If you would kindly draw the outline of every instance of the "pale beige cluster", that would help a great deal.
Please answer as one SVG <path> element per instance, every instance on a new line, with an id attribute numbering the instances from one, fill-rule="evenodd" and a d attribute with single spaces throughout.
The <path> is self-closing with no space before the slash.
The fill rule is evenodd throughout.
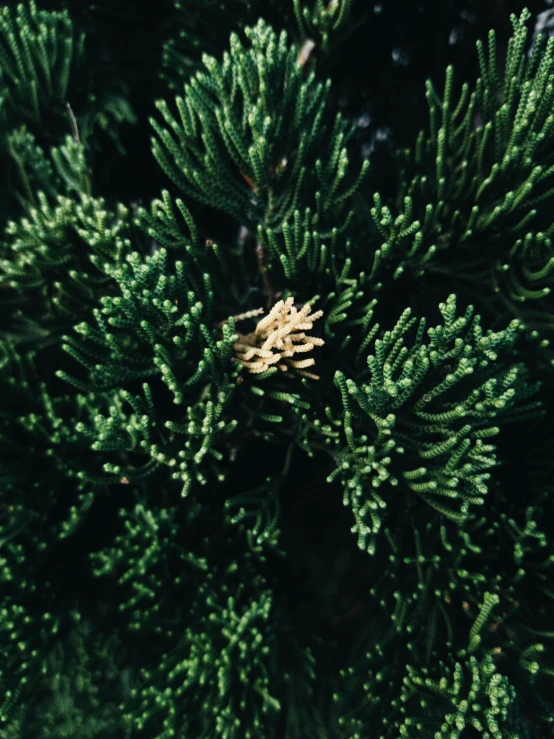
<path id="1" fill-rule="evenodd" d="M 299 312 L 294 305 L 294 298 L 290 297 L 285 301 L 281 300 L 274 305 L 269 314 L 260 320 L 252 333 L 245 335 L 238 333 L 239 339 L 234 345 L 237 360 L 251 373 L 262 373 L 275 364 L 281 371 L 286 371 L 289 367 L 300 370 L 302 375 L 315 379 L 320 379 L 317 375 L 303 371 L 308 367 L 315 364 L 314 358 L 292 359 L 297 355 L 309 352 L 316 346 L 320 346 L 325 343 L 322 339 L 306 335 L 305 331 L 312 330 L 313 322 L 324 314 L 321 310 L 311 314 L 311 305 L 305 304 Z M 263 308 L 233 317 L 238 321 L 253 317 L 263 313 Z"/>

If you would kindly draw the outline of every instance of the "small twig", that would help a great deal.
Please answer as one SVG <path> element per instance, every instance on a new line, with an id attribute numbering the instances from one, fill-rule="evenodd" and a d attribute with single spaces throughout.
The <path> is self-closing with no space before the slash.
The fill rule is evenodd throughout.
<path id="1" fill-rule="evenodd" d="M 293 441 L 288 447 L 286 452 L 285 463 L 281 474 L 283 478 L 286 477 L 289 471 L 291 462 L 292 454 L 295 445 Z"/>
<path id="2" fill-rule="evenodd" d="M 69 102 L 66 102 L 66 106 L 69 113 L 71 122 L 73 135 L 75 139 L 79 144 L 81 143 L 79 135 L 78 126 L 76 118 L 73 112 Z"/>
<path id="3" fill-rule="evenodd" d="M 277 297 L 276 292 L 271 284 L 266 270 L 268 261 L 267 253 L 262 243 L 258 243 L 256 247 L 256 254 L 259 270 L 263 280 L 265 289 L 268 296 L 267 308 L 270 309 L 275 302 L 275 298 Z"/>
<path id="4" fill-rule="evenodd" d="M 298 54 L 297 59 L 297 64 L 302 67 L 304 67 L 310 58 L 316 46 L 315 42 L 311 39 L 307 38 Z"/>

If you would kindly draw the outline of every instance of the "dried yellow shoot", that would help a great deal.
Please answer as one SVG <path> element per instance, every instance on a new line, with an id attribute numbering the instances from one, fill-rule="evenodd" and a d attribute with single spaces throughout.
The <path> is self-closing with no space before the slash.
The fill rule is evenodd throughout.
<path id="1" fill-rule="evenodd" d="M 286 371 L 290 367 L 301 370 L 301 374 L 316 380 L 320 378 L 316 375 L 302 371 L 306 368 L 315 364 L 314 358 L 292 359 L 295 355 L 307 353 L 315 347 L 325 343 L 322 339 L 306 335 L 305 331 L 312 330 L 313 322 L 324 314 L 321 310 L 311 314 L 311 305 L 305 304 L 299 312 L 294 305 L 294 297 L 289 297 L 286 301 L 280 300 L 274 305 L 269 314 L 259 321 L 254 331 L 246 335 L 238 333 L 239 339 L 235 344 L 236 358 L 250 373 L 262 373 L 275 364 L 281 371 Z M 236 321 L 262 314 L 263 308 L 235 317 Z"/>

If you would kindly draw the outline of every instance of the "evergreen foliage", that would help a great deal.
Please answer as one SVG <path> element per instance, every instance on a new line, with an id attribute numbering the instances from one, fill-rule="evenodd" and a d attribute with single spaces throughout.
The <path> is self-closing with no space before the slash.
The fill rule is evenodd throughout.
<path id="1" fill-rule="evenodd" d="M 538 387 L 525 382 L 526 367 L 514 364 L 499 375 L 489 367 L 499 358 L 501 350 L 512 345 L 520 324 L 515 319 L 503 332 L 483 334 L 478 317 L 469 305 L 465 315 L 456 319 L 456 298 L 451 296 L 439 306 L 445 325 L 428 329 L 429 345 L 422 345 L 425 319 L 420 320 L 414 345 L 408 350 L 402 339 L 414 323 L 409 308 L 405 310 L 393 329 L 374 341 L 375 354 L 367 357 L 369 382 L 360 385 L 337 370 L 334 380 L 342 395 L 342 422 L 337 418 L 335 426 L 343 425 L 344 435 L 334 437 L 337 468 L 327 479 L 330 483 L 340 475 L 344 486 L 344 502 L 354 509 L 359 546 L 373 552 L 375 536 L 381 525 L 379 510 L 386 507 L 386 500 L 376 491 L 382 486 L 399 486 L 399 477 L 392 472 L 395 458 L 403 480 L 402 490 L 407 487 L 445 516 L 461 523 L 467 518 L 469 504 L 483 504 L 491 469 L 496 463 L 493 446 L 483 441 L 500 433 L 499 424 L 527 415 L 536 416 L 541 401 L 513 406 L 516 396 L 519 402 L 536 393 Z M 355 435 L 354 419 L 361 416 L 372 420 L 371 435 Z M 375 323 L 360 346 L 361 351 L 380 326 Z M 411 412 L 402 418 L 409 403 Z"/>
<path id="2" fill-rule="evenodd" d="M 542 0 L 523 10 L 505 0 L 493 19 L 473 0 L 446 6 L 439 23 L 433 2 L 366 5 L 359 0 L 221 1 L 171 0 L 138 8 L 128 0 L 83 3 L 24 0 L 0 9 L 0 594 L 0 739 L 471 739 L 542 739 L 554 736 L 554 517 L 552 477 L 554 159 L 554 36 L 528 33 Z M 460 47 L 450 53 L 439 43 L 433 65 L 413 60 L 412 13 Z M 405 66 L 414 113 L 394 93 L 395 68 Z M 379 75 L 392 82 L 387 126 L 377 124 L 385 106 Z M 129 28 L 140 39 L 137 46 L 121 44 Z M 396 40 L 390 50 L 380 18 Z"/>
<path id="3" fill-rule="evenodd" d="M 337 209 L 357 188 L 358 182 L 346 189 L 341 186 L 346 175 L 349 159 L 345 145 L 345 126 L 339 113 L 332 127 L 324 120 L 330 83 L 317 82 L 313 72 L 305 78 L 302 65 L 297 63 L 297 50 L 287 42 L 286 32 L 278 35 L 261 18 L 256 27 L 244 30 L 249 43 L 246 49 L 236 34 L 230 35 L 230 51 L 225 53 L 221 63 L 205 54 L 203 61 L 209 73 L 197 73 L 184 88 L 184 95 L 174 98 L 181 121 L 176 120 L 164 100 L 156 104 L 171 132 L 152 120 L 157 137 L 153 142 L 153 153 L 160 165 L 182 192 L 229 214 L 239 223 L 270 225 L 284 220 L 295 211 L 301 199 L 304 204 L 317 203 L 317 215 L 321 221 L 329 209 Z M 322 141 L 328 140 L 328 150 L 321 152 Z"/>

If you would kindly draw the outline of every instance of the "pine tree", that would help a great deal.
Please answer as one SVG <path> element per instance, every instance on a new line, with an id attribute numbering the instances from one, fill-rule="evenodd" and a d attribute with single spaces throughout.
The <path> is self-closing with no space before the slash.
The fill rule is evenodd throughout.
<path id="1" fill-rule="evenodd" d="M 475 3 L 364 3 L 359 0 L 171 0 L 138 6 L 128 0 L 86 3 L 24 0 L 0 8 L 0 574 L 0 739 L 520 739 L 554 738 L 554 517 L 552 477 L 554 218 L 554 25 L 541 3 Z"/>

